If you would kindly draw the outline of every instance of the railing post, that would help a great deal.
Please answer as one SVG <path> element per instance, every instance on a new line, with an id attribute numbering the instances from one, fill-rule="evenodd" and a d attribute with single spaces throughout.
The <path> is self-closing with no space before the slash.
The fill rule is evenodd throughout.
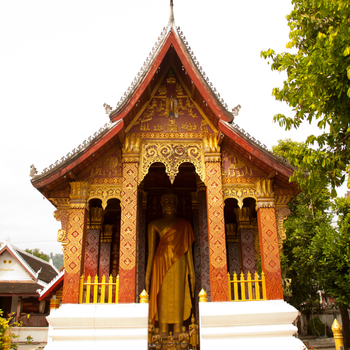
<path id="1" fill-rule="evenodd" d="M 112 298 L 113 282 L 113 277 L 111 274 L 109 277 L 108 293 L 108 304 L 111 304 L 112 302 Z"/>
<path id="2" fill-rule="evenodd" d="M 86 299 L 85 303 L 89 304 L 90 302 L 90 298 L 91 282 L 91 276 L 89 275 L 87 279 L 86 297 Z"/>
<path id="3" fill-rule="evenodd" d="M 246 300 L 245 291 L 245 277 L 243 272 L 241 272 L 240 277 L 241 293 L 242 297 L 242 301 L 245 301 Z"/>
<path id="4" fill-rule="evenodd" d="M 248 299 L 249 301 L 253 300 L 252 285 L 251 274 L 248 270 L 247 278 L 248 288 Z"/>
<path id="5" fill-rule="evenodd" d="M 331 328 L 332 330 L 335 342 L 336 350 L 344 350 L 343 336 L 342 332 L 342 328 L 336 318 L 333 323 Z"/>
<path id="6" fill-rule="evenodd" d="M 106 278 L 104 274 L 102 277 L 101 293 L 100 299 L 100 303 L 104 304 L 105 302 L 105 288 Z"/>
<path id="7" fill-rule="evenodd" d="M 261 298 L 260 299 L 260 294 L 259 281 L 258 274 L 256 271 L 254 277 L 255 284 L 255 288 L 256 300 L 260 300 Z"/>
<path id="8" fill-rule="evenodd" d="M 234 274 L 233 278 L 234 286 L 234 300 L 237 301 L 238 299 L 238 284 L 237 275 L 235 271 Z"/>
<path id="9" fill-rule="evenodd" d="M 116 280 L 116 290 L 115 299 L 115 303 L 118 303 L 119 302 L 118 298 L 119 292 L 119 275 L 117 275 Z"/>
<path id="10" fill-rule="evenodd" d="M 93 303 L 97 303 L 98 291 L 98 277 L 96 274 L 94 281 L 93 297 Z"/>
<path id="11" fill-rule="evenodd" d="M 204 289 L 202 289 L 199 294 L 199 302 L 207 302 L 207 294 Z"/>
<path id="12" fill-rule="evenodd" d="M 266 300 L 266 290 L 265 275 L 263 271 L 262 273 L 262 284 L 263 296 L 263 300 Z"/>

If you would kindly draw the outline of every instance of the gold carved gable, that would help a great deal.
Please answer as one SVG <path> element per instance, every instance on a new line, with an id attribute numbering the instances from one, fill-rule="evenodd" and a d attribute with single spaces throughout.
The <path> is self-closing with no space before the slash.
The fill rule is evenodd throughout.
<path id="1" fill-rule="evenodd" d="M 225 186 L 224 188 L 223 186 L 223 193 L 224 201 L 229 198 L 233 198 L 237 200 L 238 205 L 242 210 L 243 206 L 243 200 L 246 198 L 252 198 L 256 200 L 257 200 L 257 195 L 256 191 L 255 186 L 251 186 L 247 187 L 239 186 L 229 187 Z"/>
<path id="2" fill-rule="evenodd" d="M 140 160 L 139 183 L 144 179 L 148 172 L 150 167 L 153 163 L 159 162 L 164 164 L 171 183 L 173 183 L 177 174 L 178 174 L 180 165 L 187 162 L 193 164 L 197 173 L 202 181 L 205 182 L 203 147 L 202 142 L 193 142 L 177 141 L 149 141 L 146 143 L 142 143 Z"/>
<path id="3" fill-rule="evenodd" d="M 260 178 L 264 176 L 258 169 L 250 164 L 245 160 L 243 160 L 231 151 L 229 147 L 225 147 L 222 151 L 222 164 L 223 184 L 254 184 Z"/>
<path id="4" fill-rule="evenodd" d="M 126 129 L 126 133 L 131 133 L 141 138 L 162 139 L 176 138 L 187 139 L 201 139 L 206 134 L 218 131 L 205 116 L 198 105 L 193 100 L 190 93 L 185 86 L 172 67 L 170 67 L 159 84 L 154 90 L 148 103 L 145 105 L 140 114 Z"/>

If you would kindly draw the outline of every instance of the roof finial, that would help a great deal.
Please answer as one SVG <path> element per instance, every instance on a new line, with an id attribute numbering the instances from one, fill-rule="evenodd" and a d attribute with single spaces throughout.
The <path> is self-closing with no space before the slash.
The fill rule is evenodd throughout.
<path id="1" fill-rule="evenodd" d="M 174 16 L 173 9 L 173 0 L 170 0 L 170 14 L 169 18 L 168 27 L 172 27 L 175 26 Z"/>

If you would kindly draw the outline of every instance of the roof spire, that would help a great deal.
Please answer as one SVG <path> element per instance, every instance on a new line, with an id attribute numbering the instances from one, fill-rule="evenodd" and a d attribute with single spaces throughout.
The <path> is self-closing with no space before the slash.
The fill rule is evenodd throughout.
<path id="1" fill-rule="evenodd" d="M 173 10 L 173 0 L 170 0 L 170 14 L 169 18 L 168 27 L 175 27 L 174 15 Z"/>

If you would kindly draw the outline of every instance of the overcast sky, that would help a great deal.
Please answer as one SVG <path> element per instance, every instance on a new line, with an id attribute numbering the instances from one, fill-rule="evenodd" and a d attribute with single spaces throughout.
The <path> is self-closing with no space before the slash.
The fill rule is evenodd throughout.
<path id="1" fill-rule="evenodd" d="M 0 212 L 0 241 L 4 242 L 8 236 L 13 244 L 23 249 L 36 247 L 45 252 L 61 253 L 61 245 L 55 240 L 61 224 L 53 218 L 54 206 L 31 185 L 29 174 L 30 165 L 34 164 L 39 172 L 72 150 L 110 120 L 103 107 L 105 101 L 114 108 L 138 72 L 169 18 L 169 0 L 101 0 L 97 1 L 85 0 L 2 0 L 0 4 L 0 118 L 1 123 L 0 180 L 1 191 Z M 264 59 L 260 58 L 260 50 L 272 48 L 279 52 L 285 51 L 289 32 L 285 16 L 293 9 L 290 0 L 217 0 L 174 0 L 175 24 L 180 27 L 205 72 L 230 108 L 239 104 L 243 107 L 234 122 L 270 148 L 280 139 L 287 138 L 302 142 L 313 129 L 306 126 L 298 131 L 286 132 L 271 120 L 275 113 L 292 113 L 286 105 L 275 101 L 271 94 L 272 87 L 281 86 L 285 76 L 272 71 Z"/>

